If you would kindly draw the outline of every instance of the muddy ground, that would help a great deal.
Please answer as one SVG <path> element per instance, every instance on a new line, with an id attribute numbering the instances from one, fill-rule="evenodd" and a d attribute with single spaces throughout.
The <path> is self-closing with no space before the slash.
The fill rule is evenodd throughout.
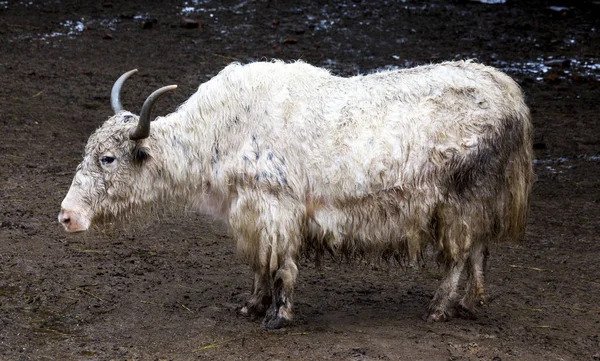
<path id="1" fill-rule="evenodd" d="M 244 360 L 248 359 L 363 360 L 600 360 L 600 40 L 600 6 L 597 1 L 508 1 L 503 4 L 484 4 L 474 1 L 254 1 L 125 1 L 0 1 L 0 360 Z M 525 242 L 499 245 L 492 250 L 487 283 L 490 299 L 476 321 L 457 319 L 440 324 L 425 323 L 420 318 L 440 278 L 440 270 L 431 257 L 421 270 L 327 262 L 320 270 L 306 260 L 301 263 L 296 295 L 296 320 L 293 326 L 277 331 L 264 331 L 257 322 L 238 315 L 237 310 L 249 293 L 252 277 L 248 267 L 237 260 L 225 226 L 202 215 L 168 216 L 134 232 L 66 234 L 55 220 L 88 136 L 110 115 L 109 90 L 118 75 L 134 67 L 141 70 L 124 88 L 124 106 L 136 112 L 147 95 L 160 86 L 175 83 L 180 87 L 154 107 L 158 113 L 171 111 L 230 61 L 248 62 L 270 58 L 301 59 L 343 75 L 371 72 L 383 67 L 404 67 L 446 60 L 471 58 L 504 69 L 523 86 L 536 128 L 536 183 Z"/>

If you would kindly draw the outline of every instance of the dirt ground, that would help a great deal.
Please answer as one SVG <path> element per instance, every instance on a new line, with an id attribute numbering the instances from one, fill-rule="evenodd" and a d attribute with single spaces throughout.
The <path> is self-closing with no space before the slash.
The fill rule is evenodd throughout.
<path id="1" fill-rule="evenodd" d="M 0 360 L 284 360 L 600 360 L 600 4 L 596 1 L 508 1 L 502 4 L 486 4 L 476 1 L 242 1 L 113 1 L 0 1 Z M 301 262 L 296 294 L 296 323 L 277 332 L 260 329 L 260 322 L 238 315 L 237 310 L 249 293 L 253 276 L 248 267 L 236 259 L 231 238 L 223 224 L 201 215 L 169 216 L 135 232 L 66 234 L 55 219 L 90 133 L 111 115 L 108 92 L 118 75 L 135 67 L 141 71 L 124 86 L 124 106 L 136 113 L 150 91 L 175 82 L 180 88 L 156 105 L 155 112 L 170 112 L 194 92 L 196 87 L 232 61 L 248 62 L 273 58 L 300 59 L 342 75 L 371 72 L 384 67 L 404 67 L 446 60 L 471 58 L 504 69 L 523 86 L 536 128 L 536 181 L 526 240 L 516 244 L 500 244 L 492 249 L 487 281 L 490 300 L 476 321 L 456 319 L 440 324 L 425 323 L 420 318 L 442 274 L 431 257 L 421 270 L 327 262 L 320 270 L 308 261 Z"/>

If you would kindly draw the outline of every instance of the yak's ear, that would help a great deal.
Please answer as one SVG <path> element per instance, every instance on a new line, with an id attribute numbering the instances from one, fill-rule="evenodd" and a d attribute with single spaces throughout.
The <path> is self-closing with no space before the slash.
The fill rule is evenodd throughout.
<path id="1" fill-rule="evenodd" d="M 149 153 L 149 148 L 137 145 L 133 148 L 132 153 L 132 160 L 135 165 L 141 165 L 145 162 L 151 157 Z"/>

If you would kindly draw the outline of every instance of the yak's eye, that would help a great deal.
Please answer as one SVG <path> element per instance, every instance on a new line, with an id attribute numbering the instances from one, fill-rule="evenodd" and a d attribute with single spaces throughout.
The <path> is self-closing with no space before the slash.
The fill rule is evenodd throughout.
<path id="1" fill-rule="evenodd" d="M 100 163 L 103 165 L 107 165 L 113 163 L 115 159 L 115 157 L 107 155 L 100 157 Z"/>

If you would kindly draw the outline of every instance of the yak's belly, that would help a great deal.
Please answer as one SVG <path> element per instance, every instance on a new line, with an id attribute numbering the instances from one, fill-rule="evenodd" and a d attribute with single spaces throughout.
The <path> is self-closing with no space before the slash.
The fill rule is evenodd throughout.
<path id="1" fill-rule="evenodd" d="M 313 242 L 312 246 L 318 249 L 326 249 L 352 256 L 356 255 L 393 256 L 400 255 L 412 260 L 432 239 L 432 212 L 423 204 L 416 204 L 388 199 L 367 199 L 365 200 L 318 207 L 310 215 L 308 225 L 309 239 Z"/>

